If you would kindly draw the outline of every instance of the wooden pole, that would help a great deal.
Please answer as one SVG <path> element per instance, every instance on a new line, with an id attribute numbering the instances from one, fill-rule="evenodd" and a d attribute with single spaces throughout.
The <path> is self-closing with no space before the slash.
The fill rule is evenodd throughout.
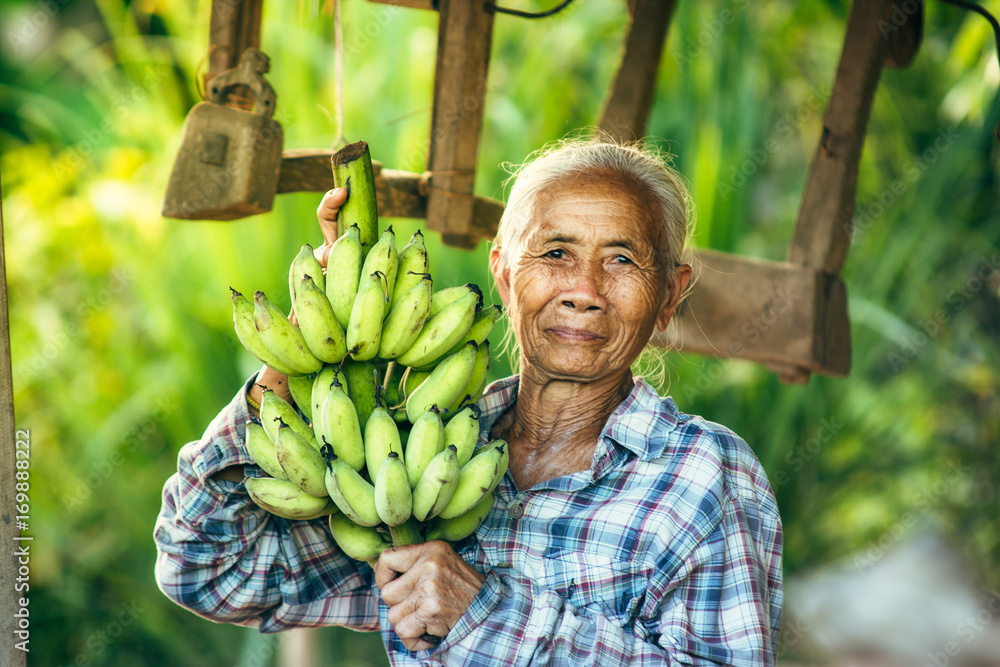
<path id="1" fill-rule="evenodd" d="M 0 667 L 23 667 L 26 663 L 27 653 L 17 648 L 16 644 L 21 641 L 15 634 L 18 619 L 14 615 L 21 607 L 18 601 L 22 598 L 28 599 L 29 592 L 16 592 L 15 587 L 19 563 L 14 551 L 21 544 L 14 539 L 20 535 L 15 519 L 15 427 L 9 328 L 9 320 L 3 237 L 2 203 L 0 203 L 0 442 L 4 443 L 0 450 L 0 551 L 5 555 L 0 561 L 0 634 Z M 0 184 L 0 202 L 2 202 L 2 184 Z M 30 603 L 26 608 L 31 619 Z"/>

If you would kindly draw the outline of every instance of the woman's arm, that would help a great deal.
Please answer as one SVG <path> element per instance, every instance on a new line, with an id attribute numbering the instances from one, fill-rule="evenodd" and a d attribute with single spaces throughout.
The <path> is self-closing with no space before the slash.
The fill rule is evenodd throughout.
<path id="1" fill-rule="evenodd" d="M 178 456 L 178 472 L 164 484 L 162 508 L 153 533 L 158 552 L 155 572 L 158 585 L 168 598 L 208 619 L 258 627 L 265 633 L 301 626 L 346 625 L 361 630 L 378 630 L 378 610 L 369 567 L 343 556 L 333 542 L 325 520 L 293 521 L 274 516 L 253 504 L 241 483 L 222 478 L 218 472 L 243 468 L 250 477 L 264 475 L 248 456 L 243 443 L 246 421 L 250 419 L 245 386 L 209 426 L 202 438 L 183 447 Z"/>

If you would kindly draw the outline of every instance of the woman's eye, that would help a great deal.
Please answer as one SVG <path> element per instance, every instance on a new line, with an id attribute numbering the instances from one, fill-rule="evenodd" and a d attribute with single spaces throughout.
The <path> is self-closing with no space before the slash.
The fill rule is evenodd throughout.
<path id="1" fill-rule="evenodd" d="M 549 258 L 556 259 L 560 259 L 564 257 L 564 251 L 560 249 L 555 249 L 547 252 L 544 256 Z"/>
<path id="2" fill-rule="evenodd" d="M 632 264 L 631 259 L 623 255 L 617 255 L 615 258 L 615 262 L 618 264 Z"/>

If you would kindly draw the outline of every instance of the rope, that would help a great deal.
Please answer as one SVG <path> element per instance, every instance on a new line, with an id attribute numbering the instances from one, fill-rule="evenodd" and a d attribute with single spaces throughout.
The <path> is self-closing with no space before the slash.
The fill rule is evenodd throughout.
<path id="1" fill-rule="evenodd" d="M 534 19 L 545 18 L 557 14 L 571 4 L 574 0 L 564 0 L 559 5 L 549 10 L 541 12 L 530 12 L 502 7 L 488 1 L 484 3 L 484 9 L 488 11 L 516 16 L 521 18 Z"/>
<path id="2" fill-rule="evenodd" d="M 345 131 L 343 89 L 343 39 L 341 13 L 341 0 L 333 0 L 335 59 L 335 72 L 336 122 L 337 134 L 332 147 L 334 151 L 346 145 Z"/>

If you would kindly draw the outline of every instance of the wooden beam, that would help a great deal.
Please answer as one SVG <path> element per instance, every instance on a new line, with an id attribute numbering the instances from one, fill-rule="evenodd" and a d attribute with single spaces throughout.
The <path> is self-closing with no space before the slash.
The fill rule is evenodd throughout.
<path id="1" fill-rule="evenodd" d="M 6 443 L 0 447 L 0 544 L 2 544 L 3 556 L 0 561 L 0 632 L 5 639 L 0 645 L 0 667 L 24 667 L 28 653 L 17 648 L 15 644 L 23 640 L 14 632 L 20 629 L 15 613 L 22 608 L 18 601 L 22 598 L 30 600 L 30 593 L 15 591 L 19 562 L 14 550 L 24 544 L 33 553 L 32 542 L 19 542 L 14 540 L 22 533 L 16 526 L 15 450 L 16 446 L 9 317 L 3 236 L 2 189 L 0 184 L 0 443 Z M 29 604 L 25 609 L 29 614 L 28 619 L 37 618 L 38 607 Z"/>
<path id="2" fill-rule="evenodd" d="M 437 0 L 369 0 L 369 2 L 374 2 L 382 4 L 387 4 L 416 9 L 422 9 L 436 11 L 437 9 Z"/>
<path id="3" fill-rule="evenodd" d="M 464 0 L 439 0 L 439 22 L 428 167 L 431 173 L 427 218 L 428 228 L 450 235 L 468 235 L 474 208 L 473 191 L 479 142 L 482 130 L 494 15 L 483 7 L 483 3 Z"/>
<path id="4" fill-rule="evenodd" d="M 889 42 L 881 31 L 891 20 L 893 6 L 890 0 L 856 0 L 852 5 L 843 47 L 830 99 L 824 115 L 822 136 L 809 169 L 792 240 L 787 255 L 788 261 L 794 264 L 816 268 L 833 275 L 839 274 L 845 260 L 850 242 L 858 168 L 873 100 L 883 64 L 889 52 Z"/>
<path id="5" fill-rule="evenodd" d="M 212 6 L 210 24 L 209 70 L 205 76 L 205 81 L 220 73 L 237 65 L 241 54 L 248 47 L 259 48 L 262 5 L 264 0 L 212 0 Z"/>
<path id="6" fill-rule="evenodd" d="M 620 140 L 631 140 L 647 135 L 646 125 L 655 92 L 657 73 L 671 18 L 676 6 L 676 0 L 635 0 L 634 6 L 630 6 L 631 17 L 616 75 L 600 115 L 599 128 Z"/>
<path id="7" fill-rule="evenodd" d="M 774 366 L 786 380 L 799 381 L 810 373 L 843 376 L 850 370 L 850 344 L 846 289 L 840 278 L 817 270 L 785 263 L 747 258 L 709 250 L 699 250 L 697 256 L 702 269 L 694 288 L 675 316 L 676 330 L 673 335 L 655 334 L 653 344 L 674 346 L 682 350 L 719 357 L 742 358 Z"/>

